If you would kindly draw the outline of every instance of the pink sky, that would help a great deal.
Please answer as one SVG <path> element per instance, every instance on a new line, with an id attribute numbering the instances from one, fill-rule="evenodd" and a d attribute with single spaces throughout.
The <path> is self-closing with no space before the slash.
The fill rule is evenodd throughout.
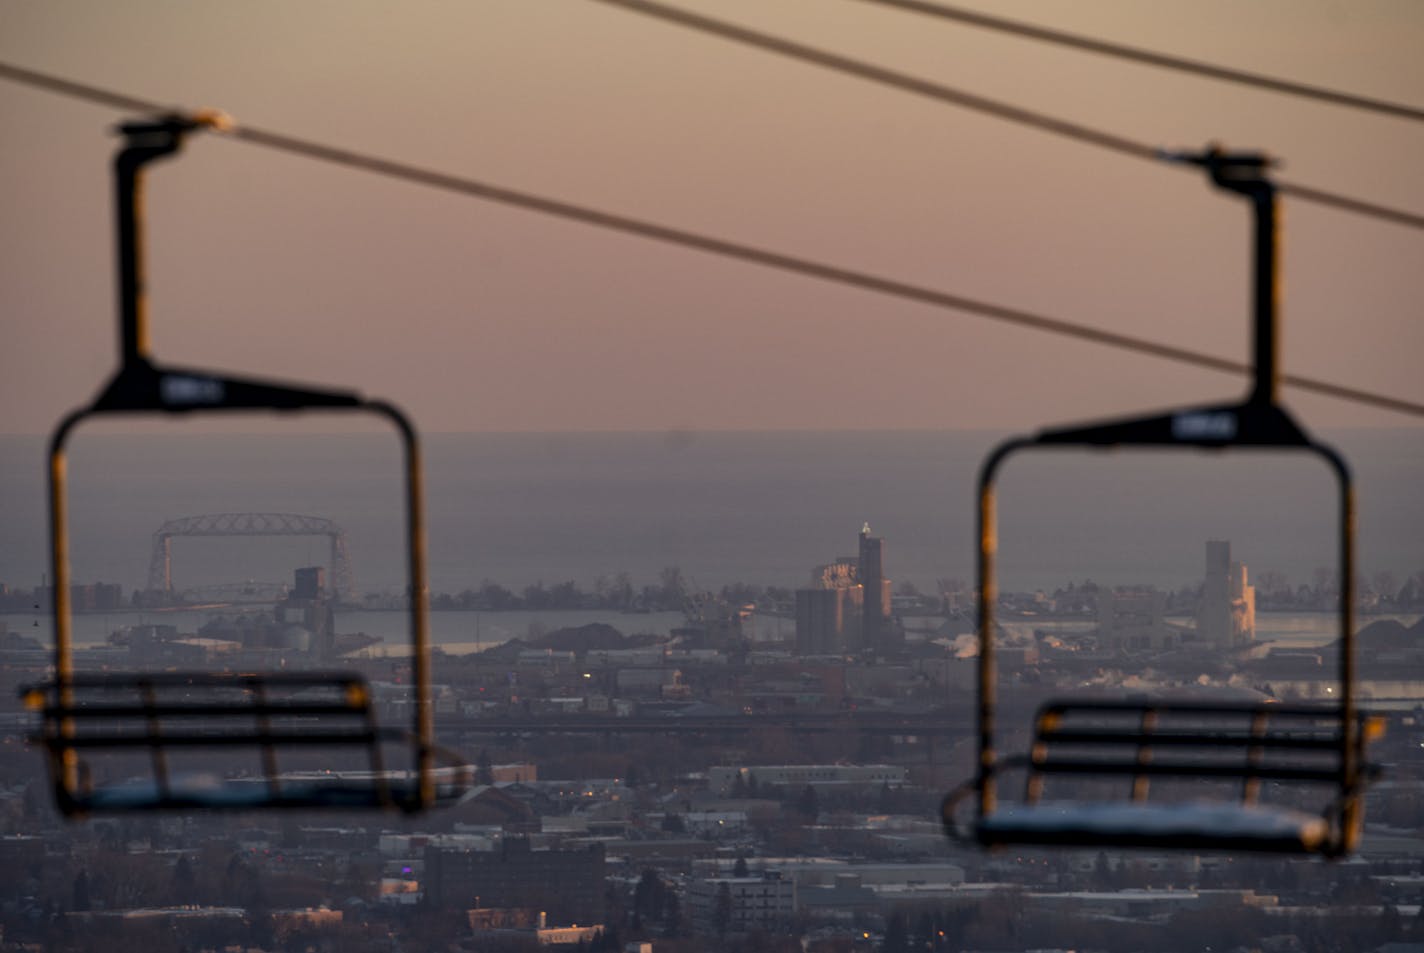
<path id="1" fill-rule="evenodd" d="M 1194 175 L 1091 149 L 579 0 L 447 2 L 0 2 L 0 60 L 160 101 L 221 107 L 243 122 L 561 199 L 1230 357 L 1247 358 L 1247 210 Z M 171 362 L 357 387 L 403 404 L 426 430 L 882 428 L 1015 428 L 1239 394 L 1244 381 L 831 286 L 209 137 L 150 177 L 152 323 L 156 356 Z M 1210 140 L 1272 151 L 1290 180 L 1424 213 L 1424 126 L 1079 54 L 843 0 L 680 0 L 682 5 L 1147 142 L 1196 148 Z M 112 111 L 1 82 L 0 196 L 0 432 L 44 433 L 63 411 L 88 399 L 116 363 L 109 186 Z M 1381 98 L 1424 106 L 1424 6 L 1410 0 L 1238 0 L 1023 2 L 978 6 L 1037 23 Z M 1424 323 L 1419 312 L 1424 233 L 1293 202 L 1285 210 L 1285 370 L 1423 402 Z M 1286 391 L 1304 419 L 1324 425 L 1409 425 L 1417 420 Z"/>

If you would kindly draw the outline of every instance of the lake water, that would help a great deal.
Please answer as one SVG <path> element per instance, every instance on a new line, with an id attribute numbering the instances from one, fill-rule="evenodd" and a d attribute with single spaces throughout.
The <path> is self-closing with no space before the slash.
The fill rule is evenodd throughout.
<path id="1" fill-rule="evenodd" d="M 940 578 L 972 579 L 974 479 L 982 456 L 1001 436 L 993 433 L 888 432 L 495 434 L 429 436 L 426 441 L 430 582 L 435 592 L 458 592 L 489 579 L 511 588 L 571 580 L 590 590 L 598 579 L 626 570 L 637 586 L 656 583 L 659 569 L 676 565 L 695 586 L 711 589 L 733 581 L 804 586 L 813 567 L 853 552 L 863 522 L 886 540 L 886 575 L 930 591 Z M 1255 575 L 1269 568 L 1303 584 L 1321 567 L 1334 567 L 1335 494 L 1323 466 L 1281 456 L 1045 454 L 1010 462 L 1001 485 L 1001 552 L 1004 588 L 1054 588 L 1071 580 L 1178 587 L 1200 580 L 1206 539 L 1226 538 Z M 225 512 L 288 512 L 327 517 L 344 528 L 358 590 L 393 593 L 404 586 L 396 440 L 381 434 L 214 435 L 180 422 L 173 434 L 130 436 L 102 430 L 82 430 L 71 443 L 72 566 L 75 581 L 119 582 L 127 591 L 146 585 L 154 532 L 166 519 Z M 1424 478 L 1424 430 L 1327 433 L 1351 459 L 1359 481 L 1359 569 L 1368 577 L 1386 570 L 1399 582 L 1424 567 L 1424 508 L 1417 500 Z M 0 583 L 27 588 L 39 584 L 46 569 L 43 442 L 39 437 L 0 437 Z M 293 568 L 327 562 L 327 541 L 312 537 L 192 537 L 173 540 L 173 576 L 178 587 L 247 581 L 290 581 Z"/>

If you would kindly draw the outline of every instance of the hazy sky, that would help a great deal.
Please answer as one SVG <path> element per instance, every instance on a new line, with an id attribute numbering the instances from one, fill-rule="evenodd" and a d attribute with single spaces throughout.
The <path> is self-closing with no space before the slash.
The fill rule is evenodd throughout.
<path id="1" fill-rule="evenodd" d="M 225 109 L 243 122 L 520 189 L 1240 359 L 1247 358 L 1248 218 L 1244 204 L 1213 192 L 1200 176 L 1107 153 L 580 0 L 462 0 L 458 2 L 0 2 L 0 60 L 159 101 Z M 1237 380 L 726 261 L 205 136 L 149 179 L 154 353 L 171 362 L 357 387 L 403 404 L 426 430 L 1018 427 L 1239 394 Z M 1287 179 L 1424 213 L 1424 126 L 1108 60 L 842 0 L 680 0 L 683 5 L 1147 142 L 1197 148 L 1211 139 L 1279 154 Z M 116 112 L 0 81 L 0 314 L 0 432 L 40 432 L 91 395 L 116 362 L 109 171 Z M 1077 0 L 1073 2 L 994 3 L 1002 15 L 1358 93 L 1424 106 L 1424 5 L 1412 0 Z M 1422 401 L 1424 233 L 1293 202 L 1286 207 L 1284 365 L 1289 371 Z M 1286 392 L 1306 419 L 1324 424 L 1400 425 L 1411 419 Z"/>

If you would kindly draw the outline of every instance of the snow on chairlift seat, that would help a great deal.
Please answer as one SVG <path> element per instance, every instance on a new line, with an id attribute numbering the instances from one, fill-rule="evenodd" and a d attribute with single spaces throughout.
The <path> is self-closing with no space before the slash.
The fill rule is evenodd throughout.
<path id="1" fill-rule="evenodd" d="M 224 778 L 206 771 L 173 776 L 164 785 L 153 779 L 136 779 L 96 788 L 80 799 L 83 810 L 95 813 L 118 812 L 158 808 L 185 810 L 253 810 L 283 807 L 320 810 L 359 809 L 389 806 L 407 808 L 419 801 L 418 781 L 413 772 L 393 771 L 379 777 L 370 772 L 344 773 L 338 776 L 324 776 L 319 773 L 280 776 L 280 792 L 274 795 L 266 778 L 259 776 Z M 458 768 L 436 769 L 436 804 L 448 803 L 463 794 L 473 782 L 468 772 Z"/>
<path id="2" fill-rule="evenodd" d="M 1065 846 L 1224 848 L 1313 853 L 1319 850 L 1329 837 L 1329 825 L 1322 815 L 1273 806 L 1201 801 L 1165 803 L 1048 801 L 1035 804 L 1019 803 L 1001 806 L 978 822 L 975 833 L 981 841 L 996 844 L 1055 844 Z"/>
<path id="3" fill-rule="evenodd" d="M 283 806 L 297 806 L 315 809 L 378 806 L 381 802 L 370 782 L 359 784 L 336 784 L 320 781 L 284 782 L 278 795 L 273 796 L 263 778 L 222 778 L 206 772 L 173 777 L 165 786 L 152 779 L 137 779 L 97 788 L 82 798 L 84 809 L 95 812 L 122 811 L 159 807 L 174 809 L 253 809 Z"/>

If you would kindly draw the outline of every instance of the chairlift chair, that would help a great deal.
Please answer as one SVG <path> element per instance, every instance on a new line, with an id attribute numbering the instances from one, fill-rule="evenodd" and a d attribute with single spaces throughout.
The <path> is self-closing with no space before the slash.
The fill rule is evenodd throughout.
<path id="1" fill-rule="evenodd" d="M 22 689 L 22 698 L 42 719 L 33 740 L 44 748 L 56 805 L 64 815 L 166 809 L 392 808 L 413 813 L 458 796 L 472 784 L 472 766 L 434 743 L 433 731 L 421 463 L 416 429 L 395 406 L 348 391 L 320 390 L 155 364 L 149 357 L 143 284 L 140 188 L 143 166 L 177 152 L 190 131 L 217 124 L 212 116 L 172 116 L 120 126 L 125 143 L 116 156 L 121 352 L 120 368 L 92 403 L 63 417 L 49 444 L 52 590 L 55 636 L 53 680 Z M 375 415 L 395 427 L 403 450 L 413 723 L 408 729 L 379 726 L 370 688 L 362 675 L 346 672 L 190 672 L 76 673 L 73 656 L 67 513 L 67 441 L 79 424 L 95 417 L 316 410 Z M 242 777 L 182 774 L 171 769 L 170 754 L 198 749 L 255 755 L 259 769 Z M 354 752 L 364 768 L 346 771 L 285 772 L 278 755 L 313 750 Z M 149 776 L 119 780 L 102 776 L 94 762 L 112 753 L 146 756 Z M 411 768 L 392 769 L 384 752 L 394 748 L 407 753 Z"/>
<path id="2" fill-rule="evenodd" d="M 1215 186 L 1250 198 L 1254 213 L 1254 384 L 1245 401 L 1184 409 L 1124 420 L 1047 430 L 1001 443 L 983 462 L 978 483 L 978 766 L 976 775 L 946 797 L 941 813 L 947 834 L 957 840 L 993 848 L 1010 845 L 1281 852 L 1339 857 L 1356 848 L 1363 823 L 1362 791 L 1378 770 L 1365 762 L 1366 743 L 1381 733 L 1382 721 L 1356 710 L 1353 637 L 1354 507 L 1351 475 L 1346 461 L 1333 449 L 1310 438 L 1277 401 L 1275 188 L 1267 173 L 1268 160 L 1258 154 L 1227 154 L 1214 150 L 1174 158 L 1204 167 Z M 995 603 L 997 599 L 995 479 L 1008 458 L 1023 451 L 1066 447 L 1297 451 L 1324 461 L 1338 486 L 1339 632 L 1338 685 L 1326 703 L 1288 704 L 1156 699 L 1065 699 L 1046 702 L 1035 715 L 1028 752 L 1001 758 L 996 747 Z M 1152 797 L 1152 781 L 1161 779 L 1209 779 L 1230 784 L 1235 794 L 1214 799 L 1168 800 Z M 1048 798 L 1048 782 L 1056 777 L 1113 789 L 1109 798 Z M 1276 794 L 1285 789 L 1327 791 L 1317 812 L 1262 795 L 1263 782 Z M 1000 800 L 1001 777 L 1012 770 L 1027 777 L 1021 800 Z"/>

